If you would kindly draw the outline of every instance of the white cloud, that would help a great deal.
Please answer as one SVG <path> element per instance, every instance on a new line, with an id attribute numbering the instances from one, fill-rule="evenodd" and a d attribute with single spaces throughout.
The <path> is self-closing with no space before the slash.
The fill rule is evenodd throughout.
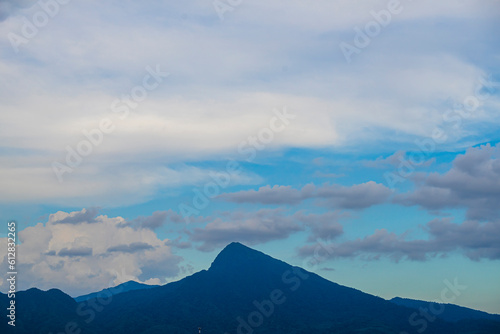
<path id="1" fill-rule="evenodd" d="M 142 282 L 165 283 L 167 277 L 175 277 L 179 272 L 180 257 L 172 254 L 170 247 L 166 245 L 168 239 L 162 240 L 150 229 L 140 229 L 123 226 L 125 219 L 117 217 L 98 216 L 94 218 L 95 222 L 87 222 L 86 214 L 90 211 L 84 209 L 80 212 L 67 213 L 62 211 L 51 215 L 48 222 L 29 227 L 19 232 L 20 245 L 17 246 L 18 260 L 19 282 L 18 289 L 24 289 L 35 286 L 42 289 L 57 287 L 73 296 L 99 290 L 129 280 L 134 280 Z M 81 221 L 63 222 L 68 218 L 75 218 L 79 216 L 83 217 Z M 0 264 L 6 273 L 6 255 Z M 1 238 L 0 245 L 6 249 L 6 238 Z M 5 281 L 0 287 L 3 292 L 7 288 Z"/>
<path id="2" fill-rule="evenodd" d="M 265 148 L 268 153 L 287 148 L 356 147 L 385 138 L 388 131 L 400 134 L 395 144 L 417 136 L 427 136 L 442 123 L 446 100 L 460 101 L 474 92 L 478 78 L 486 74 L 482 59 L 468 59 L 458 52 L 473 39 L 458 44 L 453 36 L 468 36 L 450 26 L 443 37 L 432 35 L 418 24 L 424 18 L 438 24 L 451 18 L 465 20 L 481 17 L 488 21 L 496 12 L 497 1 L 479 5 L 472 1 L 435 3 L 428 1 L 413 2 L 364 50 L 354 64 L 348 65 L 339 50 L 338 42 L 354 38 L 353 27 L 372 19 L 370 11 L 386 8 L 387 2 L 318 1 L 313 4 L 298 1 L 246 2 L 228 14 L 228 20 L 220 21 L 210 2 L 198 1 L 188 3 L 162 2 L 135 3 L 86 1 L 70 3 L 14 56 L 8 41 L 0 42 L 0 50 L 7 55 L 0 62 L 0 96 L 2 100 L 0 119 L 0 140 L 6 149 L 0 152 L 0 180 L 9 195 L 0 200 L 63 204 L 98 205 L 132 204 L 147 200 L 160 187 L 173 187 L 204 178 L 209 171 L 192 168 L 176 169 L 165 167 L 172 163 L 210 159 L 241 158 L 236 151 L 239 143 L 268 125 L 273 109 L 286 107 L 298 117 Z M 59 186 L 50 166 L 53 161 L 64 160 L 67 146 L 75 147 L 84 137 L 81 131 L 94 129 L 105 116 L 111 118 L 116 127 L 64 183 L 64 187 Z M 123 121 L 110 111 L 110 104 L 142 81 L 146 66 L 157 65 L 172 74 Z M 0 27 L 0 35 L 21 29 L 23 15 L 29 16 L 38 9 L 37 5 L 6 18 Z M 490 111 L 496 100 L 492 98 L 482 107 L 486 112 L 477 112 L 473 122 L 487 123 L 493 117 Z M 466 127 L 452 133 L 459 139 L 475 133 Z M 241 184 L 253 183 L 258 176 L 247 175 Z M 108 199 L 115 193 L 123 194 L 123 198 Z M 479 31 L 491 31 L 490 27 L 479 25 Z M 141 166 L 124 167 L 139 161 Z"/>
<path id="3" fill-rule="evenodd" d="M 113 163 L 92 165 L 86 162 L 77 168 L 70 174 L 65 174 L 63 183 L 59 183 L 52 169 L 50 160 L 44 159 L 46 166 L 24 166 L 20 164 L 30 159 L 16 159 L 15 164 L 11 158 L 0 158 L 0 161 L 5 161 L 5 166 L 0 168 L 0 181 L 3 187 L 10 190 L 0 193 L 0 201 L 7 203 L 23 202 L 28 203 L 52 203 L 65 206 L 88 206 L 111 207 L 147 202 L 161 189 L 165 188 L 176 189 L 185 185 L 198 185 L 211 180 L 209 173 L 219 171 L 211 169 L 205 169 L 189 166 L 182 166 L 175 169 L 162 166 L 153 166 L 135 163 L 127 160 Z M 231 178 L 231 185 L 248 184 L 254 184 L 261 181 L 261 178 L 247 171 Z"/>

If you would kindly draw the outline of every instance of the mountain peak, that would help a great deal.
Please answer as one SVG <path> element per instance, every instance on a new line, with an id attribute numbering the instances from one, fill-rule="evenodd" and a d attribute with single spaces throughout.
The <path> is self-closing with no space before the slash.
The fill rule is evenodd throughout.
<path id="1" fill-rule="evenodd" d="M 235 264 L 247 260 L 245 259 L 253 258 L 257 255 L 265 256 L 264 254 L 250 248 L 238 242 L 232 242 L 225 247 L 217 256 L 211 265 L 211 269 L 214 268 L 231 266 Z"/>
<path id="2" fill-rule="evenodd" d="M 78 302 L 79 302 L 93 298 L 97 298 L 101 294 L 106 291 L 106 293 L 110 293 L 112 295 L 135 290 L 148 289 L 152 288 L 159 287 L 159 285 L 148 285 L 131 280 L 120 284 L 114 287 L 107 288 L 100 291 L 80 296 L 73 298 Z"/>
<path id="3" fill-rule="evenodd" d="M 282 267 L 283 265 L 290 266 L 283 262 L 261 252 L 246 246 L 238 242 L 232 242 L 225 247 L 218 255 L 213 262 L 209 270 L 212 271 L 245 272 L 249 269 L 254 268 L 260 268 L 277 266 Z"/>
<path id="4" fill-rule="evenodd" d="M 248 250 L 256 251 L 246 246 L 239 242 L 232 242 L 226 246 L 221 252 L 227 252 L 229 251 L 231 252 Z"/>

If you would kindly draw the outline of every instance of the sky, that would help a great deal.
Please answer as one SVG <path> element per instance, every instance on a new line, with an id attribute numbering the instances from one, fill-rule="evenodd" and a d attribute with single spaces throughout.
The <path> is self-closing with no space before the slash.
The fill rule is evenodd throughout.
<path id="1" fill-rule="evenodd" d="M 467 288 L 453 296 L 453 303 L 493 313 L 500 313 L 500 43 L 500 1 L 404 0 L 375 1 L 319 0 L 310 2 L 293 0 L 93 1 L 64 0 L 18 1 L 0 0 L 0 217 L 0 249 L 7 249 L 7 222 L 17 221 L 18 288 L 60 289 L 74 297 L 131 280 L 152 284 L 166 284 L 208 267 L 219 251 L 235 240 L 294 265 L 300 266 L 335 282 L 386 298 L 403 297 L 442 302 L 442 292 L 453 281 Z M 0 268 L 7 273 L 7 255 L 0 259 Z M 1 278 L 0 291 L 7 291 L 7 282 Z"/>

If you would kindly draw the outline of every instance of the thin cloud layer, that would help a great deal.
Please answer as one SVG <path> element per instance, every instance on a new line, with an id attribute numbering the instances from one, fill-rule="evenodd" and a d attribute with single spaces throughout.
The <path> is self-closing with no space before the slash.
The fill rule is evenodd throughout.
<path id="1" fill-rule="evenodd" d="M 217 197 L 224 200 L 237 203 L 278 204 L 297 204 L 306 199 L 311 198 L 312 192 L 316 187 L 313 185 L 308 185 L 299 190 L 300 189 L 295 189 L 290 186 L 281 186 L 277 185 L 273 186 L 267 185 L 268 186 L 261 187 L 257 190 L 251 190 L 241 191 L 234 193 L 226 193 Z"/>
<path id="2" fill-rule="evenodd" d="M 240 191 L 235 193 L 228 193 L 220 195 L 218 198 L 228 201 L 238 203 L 278 204 L 286 204 L 293 205 L 298 204 L 307 199 L 319 199 L 320 205 L 340 209 L 352 209 L 354 210 L 363 209 L 386 202 L 392 193 L 390 189 L 383 185 L 372 181 L 366 183 L 350 186 L 332 185 L 326 184 L 322 186 L 318 186 L 311 184 L 305 186 L 301 189 L 295 189 L 290 186 L 265 186 L 255 190 Z"/>
<path id="3" fill-rule="evenodd" d="M 156 230 L 160 228 L 165 225 L 174 224 L 172 225 L 185 224 L 186 222 L 184 217 L 172 209 L 169 209 L 165 211 L 157 211 L 153 212 L 150 216 L 140 216 L 132 220 L 126 222 L 120 225 L 123 227 L 129 226 L 135 229 L 145 229 Z M 201 223 L 206 222 L 210 220 L 210 218 L 202 216 L 195 216 L 190 218 L 189 223 Z"/>
<path id="4" fill-rule="evenodd" d="M 170 223 L 178 224 L 185 222 L 182 216 L 170 209 L 166 211 L 157 211 L 153 212 L 151 216 L 141 216 L 134 219 L 127 223 L 123 226 L 131 226 L 137 228 L 142 228 L 154 230 L 159 228 L 165 224 Z M 193 220 L 200 219 L 199 217 L 194 217 Z"/>
<path id="5" fill-rule="evenodd" d="M 0 0 L 0 22 L 1 22 L 7 19 L 8 17 L 17 13 L 22 9 L 25 8 L 29 8 L 36 4 L 39 0 Z"/>
<path id="6" fill-rule="evenodd" d="M 390 144 L 394 151 L 418 137 L 427 137 L 431 129 L 444 124 L 443 110 L 475 92 L 481 78 L 487 76 L 489 55 L 496 53 L 496 43 L 490 43 L 493 22 L 498 18 L 498 1 L 484 3 L 444 1 L 438 5 L 428 1 L 411 2 L 349 65 L 338 46 L 342 42 L 353 43 L 356 28 L 374 20 L 370 12 L 383 10 L 388 4 L 384 1 L 365 3 L 341 1 L 319 1 L 313 6 L 298 1 L 254 2 L 238 6 L 221 21 L 211 2 L 148 2 L 147 7 L 128 2 L 73 1 L 61 7 L 57 15 L 20 49 L 17 56 L 8 39 L 0 42 L 0 48 L 5 56 L 0 63 L 0 95 L 2 104 L 0 140 L 5 148 L 0 153 L 0 180 L 9 195 L 0 200 L 17 203 L 24 201 L 71 206 L 100 206 L 144 203 L 162 190 L 184 185 L 208 170 L 173 170 L 165 165 L 224 157 L 245 161 L 238 149 L 241 142 L 268 126 L 273 108 L 288 107 L 297 117 L 265 147 L 274 152 L 290 148 L 355 148 L 385 139 L 388 133 L 398 133 Z M 74 149 L 85 137 L 83 132 L 96 129 L 103 118 L 111 119 L 115 128 L 67 178 L 64 185 L 59 185 L 50 164 L 65 161 L 68 146 Z M 146 66 L 156 67 L 170 74 L 136 106 L 133 101 L 128 118 L 120 119 L 111 106 L 143 82 Z M 496 96 L 481 102 L 481 110 L 468 119 L 473 122 L 451 132 L 449 145 L 478 132 L 472 123 L 491 128 Z M 37 4 L 17 15 L 11 15 L 12 0 L 0 2 L 7 16 L 0 28 L 1 35 L 20 34 L 26 19 L 42 9 Z M 441 25 L 443 34 L 433 34 L 434 24 L 418 24 L 424 19 Z M 478 33 L 466 34 L 472 20 Z M 255 178 L 247 177 L 238 184 L 254 184 Z M 137 166 L 126 168 L 134 163 L 133 157 L 142 162 Z"/>

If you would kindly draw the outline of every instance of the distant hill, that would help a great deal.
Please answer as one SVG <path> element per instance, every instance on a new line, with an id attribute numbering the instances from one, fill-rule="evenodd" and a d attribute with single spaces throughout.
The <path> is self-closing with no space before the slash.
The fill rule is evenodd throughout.
<path id="1" fill-rule="evenodd" d="M 65 328 L 68 324 L 80 322 L 79 327 L 84 333 L 94 334 L 98 332 L 85 323 L 80 321 L 80 316 L 74 311 L 78 308 L 75 300 L 60 290 L 54 289 L 44 291 L 34 288 L 28 290 L 17 292 L 15 300 L 16 310 L 16 315 L 15 328 L 7 324 L 7 306 L 10 300 L 6 294 L 0 294 L 1 315 L 2 321 L 0 321 L 0 333 L 41 333 L 48 334 L 52 332 L 58 334 L 61 332 L 66 333 Z"/>
<path id="2" fill-rule="evenodd" d="M 102 291 L 92 293 L 74 298 L 76 302 L 84 301 L 92 298 L 105 297 L 109 295 L 115 295 L 121 293 L 135 290 L 148 289 L 160 286 L 158 285 L 149 285 L 140 283 L 133 281 L 129 281 L 124 283 L 123 283 L 114 287 L 101 290 Z"/>
<path id="3" fill-rule="evenodd" d="M 203 334 L 304 334 L 351 333 L 384 334 L 418 333 L 433 334 L 500 334 L 500 323 L 484 319 L 474 320 L 462 320 L 456 323 L 447 322 L 438 318 L 429 322 L 419 315 L 415 319 L 416 310 L 328 281 L 315 274 L 293 266 L 237 243 L 231 243 L 219 254 L 208 270 L 204 270 L 178 281 L 154 288 L 134 290 L 116 294 L 109 298 L 92 298 L 79 303 L 58 290 L 43 291 L 32 289 L 19 294 L 19 326 L 14 333 L 71 333 L 110 334 L 197 333 L 198 326 L 203 328 Z M 5 320 L 0 325 L 0 333 L 10 333 Z M 6 305 L 8 296 L 0 295 L 1 305 Z"/>
<path id="4" fill-rule="evenodd" d="M 438 310 L 443 310 L 441 314 L 436 314 L 436 316 L 444 320 L 452 322 L 457 322 L 462 320 L 475 319 L 491 320 L 500 322 L 500 315 L 495 314 L 491 314 L 484 312 L 460 306 L 452 304 L 440 304 L 418 300 L 396 297 L 390 300 L 390 301 L 396 304 L 416 309 L 420 309 L 420 308 L 429 310 L 429 309 L 433 303 L 433 309 Z"/>

